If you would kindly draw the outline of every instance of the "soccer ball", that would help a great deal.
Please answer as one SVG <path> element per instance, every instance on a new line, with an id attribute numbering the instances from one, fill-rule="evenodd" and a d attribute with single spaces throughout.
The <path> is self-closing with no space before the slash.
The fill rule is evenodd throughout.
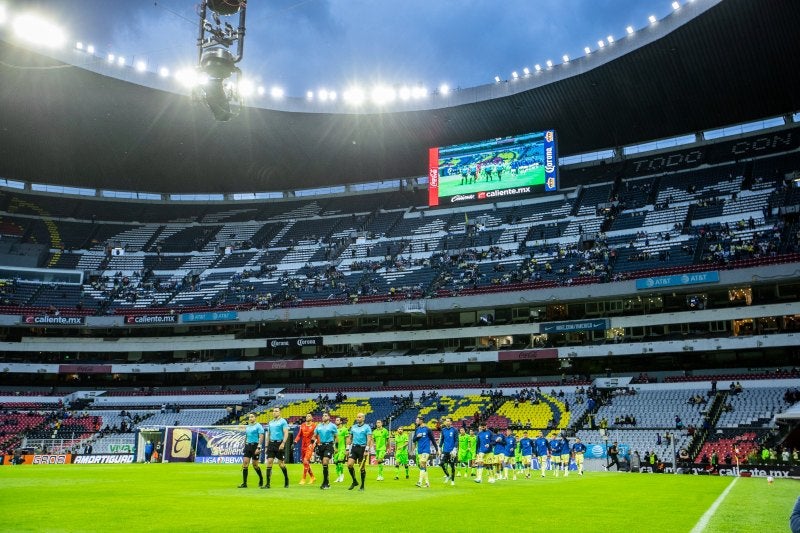
<path id="1" fill-rule="evenodd" d="M 775 479 L 771 476 L 768 476 L 767 479 L 768 484 L 773 484 L 774 480 Z"/>

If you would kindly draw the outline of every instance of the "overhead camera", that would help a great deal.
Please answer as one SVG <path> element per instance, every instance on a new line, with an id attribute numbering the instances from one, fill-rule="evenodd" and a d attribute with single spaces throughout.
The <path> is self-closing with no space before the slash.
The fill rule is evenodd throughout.
<path id="1" fill-rule="evenodd" d="M 238 90 L 238 82 L 241 71 L 237 66 L 243 56 L 245 28 L 246 0 L 202 0 L 198 12 L 199 17 L 198 54 L 198 68 L 207 78 L 207 82 L 195 89 L 195 96 L 204 101 L 218 121 L 227 121 L 238 115 L 242 103 Z M 239 21 L 237 29 L 223 18 L 237 16 Z M 211 20 L 206 20 L 210 14 Z M 234 81 L 229 80 L 233 75 Z"/>

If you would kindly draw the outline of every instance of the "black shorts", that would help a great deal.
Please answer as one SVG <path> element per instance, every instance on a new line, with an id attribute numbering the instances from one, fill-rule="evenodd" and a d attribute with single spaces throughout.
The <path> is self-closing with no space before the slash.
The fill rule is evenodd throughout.
<path id="1" fill-rule="evenodd" d="M 366 458 L 368 454 L 365 453 L 366 447 L 362 445 L 351 445 L 350 458 L 359 463 L 363 462 Z"/>
<path id="2" fill-rule="evenodd" d="M 319 458 L 328 458 L 328 459 L 332 458 L 334 451 L 333 442 L 329 443 L 322 443 L 318 444 L 316 451 Z"/>
<path id="3" fill-rule="evenodd" d="M 250 458 L 254 460 L 259 460 L 258 447 L 258 443 L 246 443 L 244 447 L 243 456 L 246 458 Z"/>
<path id="4" fill-rule="evenodd" d="M 266 457 L 283 461 L 284 459 L 284 449 L 280 448 L 282 441 L 270 441 L 268 444 Z"/>

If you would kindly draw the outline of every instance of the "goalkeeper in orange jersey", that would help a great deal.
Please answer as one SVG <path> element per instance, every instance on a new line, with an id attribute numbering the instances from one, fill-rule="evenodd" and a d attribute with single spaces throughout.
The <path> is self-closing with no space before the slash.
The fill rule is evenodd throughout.
<path id="1" fill-rule="evenodd" d="M 316 425 L 313 421 L 312 415 L 310 413 L 305 416 L 305 422 L 299 426 L 297 435 L 294 440 L 295 444 L 300 443 L 300 456 L 303 467 L 302 477 L 299 484 L 303 485 L 306 484 L 306 479 L 307 475 L 310 477 L 309 484 L 315 483 L 315 477 L 312 472 L 310 463 L 314 452 L 314 443 L 313 439 Z"/>

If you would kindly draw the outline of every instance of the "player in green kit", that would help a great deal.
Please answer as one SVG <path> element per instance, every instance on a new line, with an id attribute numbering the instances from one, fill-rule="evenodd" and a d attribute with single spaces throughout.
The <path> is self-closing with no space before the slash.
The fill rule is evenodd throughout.
<path id="1" fill-rule="evenodd" d="M 457 474 L 457 476 L 461 476 L 463 471 L 463 477 L 468 477 L 468 473 L 471 462 L 474 456 L 474 444 L 470 436 L 466 431 L 464 427 L 461 427 L 459 431 L 458 444 L 458 461 L 461 469 Z"/>
<path id="2" fill-rule="evenodd" d="M 375 428 L 372 433 L 375 446 L 375 454 L 378 467 L 378 473 L 377 480 L 383 480 L 383 472 L 385 456 L 390 435 L 388 429 L 383 426 L 382 420 L 377 420 L 375 424 Z"/>
<path id="3" fill-rule="evenodd" d="M 334 481 L 338 483 L 343 482 L 344 478 L 344 464 L 347 459 L 347 451 L 346 440 L 349 433 L 349 428 L 345 427 L 341 418 L 336 416 L 335 422 L 337 429 L 337 444 L 334 459 L 337 477 Z"/>
<path id="4" fill-rule="evenodd" d="M 400 468 L 401 464 L 405 469 L 405 478 L 409 480 L 409 459 L 408 454 L 409 436 L 404 432 L 402 427 L 396 430 L 395 435 L 395 463 L 396 471 L 395 480 L 399 480 Z"/>
<path id="5" fill-rule="evenodd" d="M 470 428 L 468 432 L 469 438 L 469 445 L 470 461 L 471 465 L 470 472 L 471 477 L 474 477 L 476 474 L 475 459 L 475 455 L 477 447 L 477 436 L 475 432 L 474 428 Z"/>

